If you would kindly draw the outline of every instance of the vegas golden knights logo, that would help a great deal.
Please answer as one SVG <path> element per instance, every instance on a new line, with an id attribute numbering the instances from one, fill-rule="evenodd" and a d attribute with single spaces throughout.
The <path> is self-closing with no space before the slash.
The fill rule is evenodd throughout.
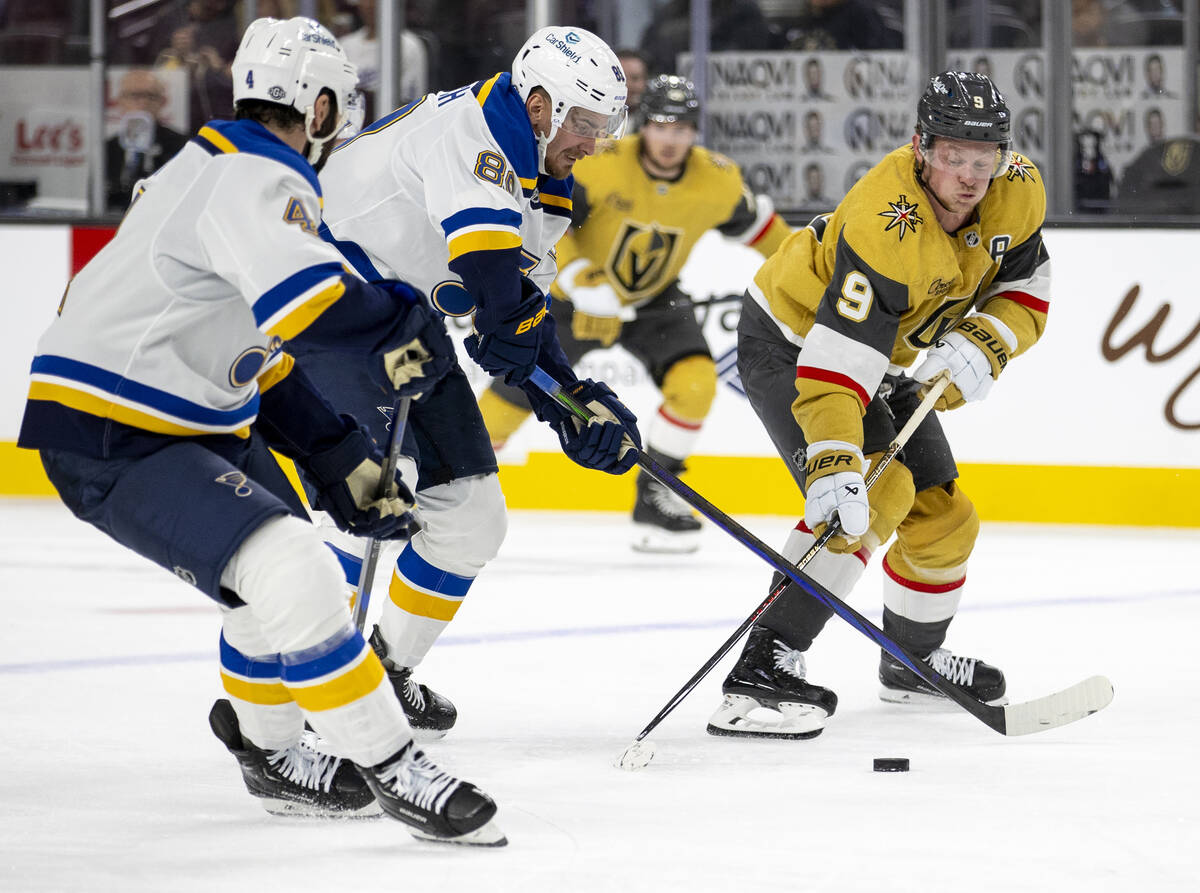
<path id="1" fill-rule="evenodd" d="M 906 340 L 915 350 L 923 350 L 931 346 L 957 323 L 961 314 L 973 304 L 972 296 L 966 297 L 950 297 L 938 306 L 922 323 L 906 336 Z M 972 302 L 967 304 L 964 309 L 964 302 Z"/>
<path id="2" fill-rule="evenodd" d="M 683 233 L 682 229 L 662 226 L 656 223 L 646 224 L 633 220 L 625 220 L 617 234 L 608 265 L 613 277 L 630 298 L 639 299 L 653 294 L 669 283 L 664 279 L 669 273 Z"/>

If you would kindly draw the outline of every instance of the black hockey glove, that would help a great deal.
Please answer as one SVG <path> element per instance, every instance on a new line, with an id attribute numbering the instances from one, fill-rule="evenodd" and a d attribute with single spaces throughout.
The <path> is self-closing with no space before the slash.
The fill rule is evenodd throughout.
<path id="1" fill-rule="evenodd" d="M 355 428 L 333 447 L 296 461 L 318 490 L 313 507 L 327 512 L 339 527 L 349 533 L 381 539 L 401 539 L 408 537 L 414 503 L 413 494 L 398 477 L 389 491 L 389 496 L 382 499 L 376 497 L 381 474 L 383 458 L 363 429 Z"/>
<path id="2" fill-rule="evenodd" d="M 532 400 L 538 418 L 549 423 L 558 436 L 564 453 L 575 462 L 585 467 L 616 475 L 623 474 L 636 464 L 641 444 L 640 434 L 636 425 L 636 416 L 625 407 L 606 384 L 585 379 L 563 386 L 563 391 L 576 402 L 584 406 L 593 414 L 593 418 L 585 423 L 552 398 L 540 392 L 542 398 Z"/>
<path id="3" fill-rule="evenodd" d="M 382 374 L 385 384 L 393 388 L 398 396 L 419 397 L 430 392 L 434 386 L 457 362 L 455 349 L 442 320 L 429 309 L 422 293 L 401 281 L 379 281 L 374 284 L 388 292 L 396 302 L 404 316 L 393 347 L 385 351 L 382 357 Z M 377 366 L 374 375 L 380 375 Z"/>
<path id="4" fill-rule="evenodd" d="M 523 279 L 523 298 L 521 304 L 492 329 L 478 332 L 465 339 L 464 346 L 472 359 L 493 376 L 503 375 L 506 384 L 518 386 L 527 380 L 537 362 L 545 328 L 542 323 L 547 314 L 547 298 L 529 279 Z M 481 314 L 476 315 L 476 325 L 482 324 Z"/>

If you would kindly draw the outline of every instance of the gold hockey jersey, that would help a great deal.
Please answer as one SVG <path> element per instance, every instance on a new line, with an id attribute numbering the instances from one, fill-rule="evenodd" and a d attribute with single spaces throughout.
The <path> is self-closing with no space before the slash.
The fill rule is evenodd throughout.
<path id="1" fill-rule="evenodd" d="M 788 237 L 778 251 L 762 266 L 749 290 L 753 299 L 774 318 L 784 336 L 800 346 L 793 411 L 809 442 L 834 438 L 862 446 L 862 415 L 885 374 L 908 367 L 970 308 L 985 311 L 1008 325 L 1018 340 L 1010 356 L 1019 355 L 1039 339 L 1048 311 L 1049 261 L 1041 236 L 1046 200 L 1039 170 L 1026 158 L 1014 154 L 1009 168 L 991 183 L 972 220 L 952 235 L 941 228 L 915 172 L 912 145 L 894 150 L 858 181 L 832 214 L 822 215 Z"/>
<path id="2" fill-rule="evenodd" d="M 651 177 L 640 164 L 641 136 L 634 135 L 610 143 L 593 155 L 575 163 L 574 212 L 571 230 L 557 243 L 558 269 L 563 270 L 581 257 L 592 263 L 573 276 L 575 285 L 610 284 L 623 306 L 636 306 L 651 300 L 676 280 L 694 245 L 705 232 L 716 227 L 725 236 L 748 245 L 769 257 L 790 231 L 765 196 L 756 196 L 747 187 L 736 164 L 724 156 L 696 145 L 690 152 L 681 176 L 672 182 Z M 552 292 L 561 299 L 568 291 L 557 281 Z"/>

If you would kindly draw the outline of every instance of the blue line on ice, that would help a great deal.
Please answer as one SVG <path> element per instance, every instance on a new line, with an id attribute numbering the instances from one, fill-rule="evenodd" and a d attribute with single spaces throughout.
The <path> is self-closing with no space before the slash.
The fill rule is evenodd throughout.
<path id="1" fill-rule="evenodd" d="M 546 639 L 637 634 L 642 633 L 720 629 L 734 630 L 743 618 L 584 627 L 574 628 L 521 630 L 473 636 L 444 635 L 438 641 L 437 646 L 490 645 Z M 0 674 L 25 674 L 67 670 L 98 669 L 116 667 L 159 665 L 215 660 L 216 648 L 210 651 L 189 653 L 122 655 L 91 658 L 0 664 Z M 1200 589 L 1082 597 L 1048 597 L 961 606 L 960 611 L 972 612 L 1005 611 L 1035 607 L 1107 605 L 1200 597 Z M 882 610 L 863 612 L 877 620 Z"/>

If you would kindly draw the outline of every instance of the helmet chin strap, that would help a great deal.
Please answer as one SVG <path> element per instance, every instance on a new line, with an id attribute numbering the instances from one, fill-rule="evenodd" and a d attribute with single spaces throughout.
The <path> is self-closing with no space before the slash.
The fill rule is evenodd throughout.
<path id="1" fill-rule="evenodd" d="M 315 109 L 310 104 L 305 111 L 305 133 L 308 140 L 306 153 L 304 153 L 309 163 L 315 166 L 320 161 L 325 144 L 335 138 L 345 124 L 345 113 L 339 114 L 329 134 L 323 137 L 316 137 L 312 135 L 312 126 L 315 120 Z"/>
<path id="2" fill-rule="evenodd" d="M 548 149 L 559 128 L 552 119 L 550 125 L 549 135 L 538 134 L 535 128 L 534 134 L 537 141 L 538 161 L 538 169 L 540 174 L 547 176 L 551 176 L 545 166 L 545 160 Z"/>

